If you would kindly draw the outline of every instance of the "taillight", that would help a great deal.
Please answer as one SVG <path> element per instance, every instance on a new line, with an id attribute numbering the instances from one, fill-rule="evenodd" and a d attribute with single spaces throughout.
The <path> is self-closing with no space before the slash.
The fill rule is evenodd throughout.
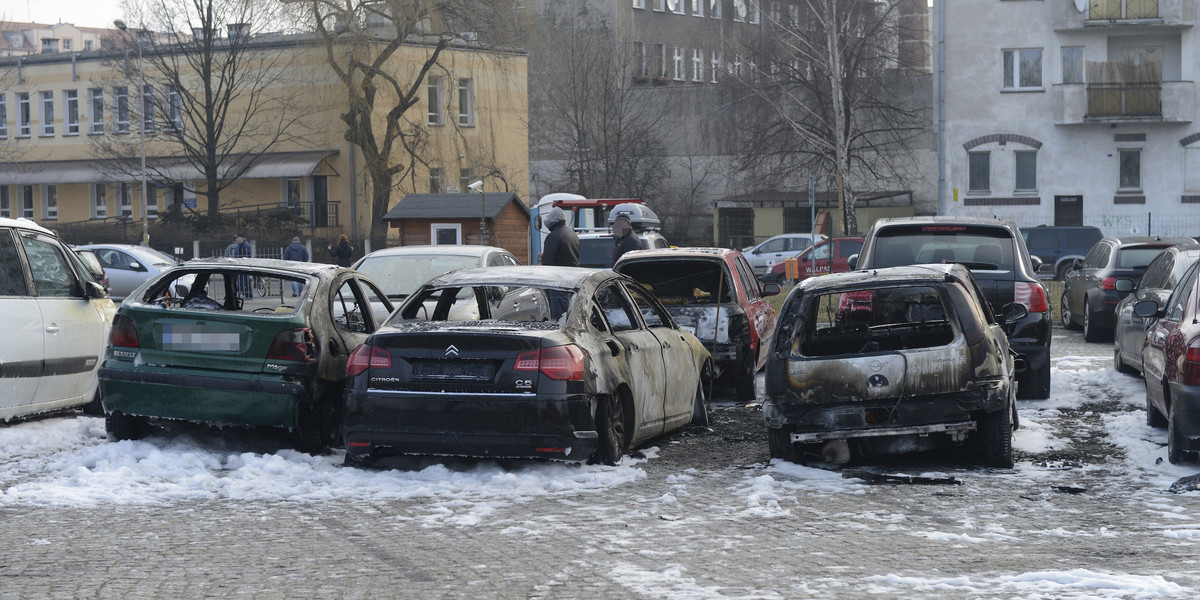
<path id="1" fill-rule="evenodd" d="M 390 353 L 385 350 L 366 344 L 360 344 L 350 355 L 347 362 L 346 371 L 348 376 L 356 376 L 370 368 L 391 368 L 391 358 Z"/>
<path id="2" fill-rule="evenodd" d="M 307 362 L 315 358 L 315 348 L 311 329 L 304 328 L 284 331 L 278 334 L 273 341 L 268 351 L 267 359 Z"/>
<path id="3" fill-rule="evenodd" d="M 525 352 L 518 355 L 513 370 L 524 372 L 538 371 L 552 379 L 559 380 L 583 380 L 583 353 L 579 348 L 573 345 L 566 345 Z"/>
<path id="4" fill-rule="evenodd" d="M 1046 313 L 1049 309 L 1044 288 L 1040 284 L 1025 282 L 1016 282 L 1014 288 L 1014 301 L 1025 305 L 1029 313 Z"/>
<path id="5" fill-rule="evenodd" d="M 1183 384 L 1188 385 L 1200 385 L 1200 339 L 1196 339 L 1191 341 L 1187 348 L 1182 369 L 1181 379 Z"/>
<path id="6" fill-rule="evenodd" d="M 110 330 L 109 341 L 110 345 L 116 347 L 139 348 L 139 345 L 136 328 L 130 318 L 124 315 L 118 314 L 114 319 Z"/>
<path id="7" fill-rule="evenodd" d="M 1116 277 L 1104 277 L 1101 282 L 1101 288 L 1104 290 L 1115 290 L 1115 285 Z"/>

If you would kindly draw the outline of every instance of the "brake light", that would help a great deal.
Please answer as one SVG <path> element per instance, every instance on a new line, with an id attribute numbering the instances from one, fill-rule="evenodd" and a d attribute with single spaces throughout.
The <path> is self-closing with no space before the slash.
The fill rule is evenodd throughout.
<path id="1" fill-rule="evenodd" d="M 1187 348 L 1182 369 L 1181 379 L 1183 384 L 1188 385 L 1200 385 L 1200 339 L 1193 339 Z"/>
<path id="2" fill-rule="evenodd" d="M 575 345 L 566 345 L 524 352 L 518 355 L 515 362 L 514 370 L 524 372 L 539 372 L 552 379 L 559 380 L 583 380 L 583 360 L 584 356 L 581 350 Z"/>
<path id="3" fill-rule="evenodd" d="M 110 345 L 116 347 L 139 348 L 139 345 L 136 328 L 131 319 L 125 315 L 117 314 L 114 318 L 110 331 L 109 340 Z"/>
<path id="4" fill-rule="evenodd" d="M 963 226 L 923 226 L 920 231 L 927 232 L 957 232 L 966 231 L 967 227 Z"/>
<path id="5" fill-rule="evenodd" d="M 1044 288 L 1040 284 L 1025 282 L 1016 282 L 1014 288 L 1014 301 L 1025 305 L 1029 313 L 1047 313 L 1049 309 Z"/>
<path id="6" fill-rule="evenodd" d="M 279 333 L 273 341 L 268 351 L 267 358 L 273 360 L 280 360 L 306 362 L 315 359 L 315 347 L 311 329 L 304 328 L 284 331 Z"/>
<path id="7" fill-rule="evenodd" d="M 1102 290 L 1115 290 L 1115 285 L 1116 277 L 1106 277 L 1102 279 L 1101 286 Z"/>
<path id="8" fill-rule="evenodd" d="M 385 350 L 366 344 L 361 344 L 351 353 L 347 361 L 346 371 L 348 376 L 356 376 L 370 368 L 388 368 L 392 367 L 390 353 Z"/>

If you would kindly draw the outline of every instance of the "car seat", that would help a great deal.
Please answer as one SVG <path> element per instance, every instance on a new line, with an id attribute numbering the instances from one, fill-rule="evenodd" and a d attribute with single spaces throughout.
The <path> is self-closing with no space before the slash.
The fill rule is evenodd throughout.
<path id="1" fill-rule="evenodd" d="M 1003 256 L 1003 251 L 1001 246 L 993 244 L 979 246 L 975 251 L 973 262 L 985 264 L 994 265 L 998 268 L 1004 265 Z"/>
<path id="2" fill-rule="evenodd" d="M 953 250 L 942 248 L 944 249 L 938 249 L 933 252 L 932 259 L 933 263 L 951 263 L 956 262 Z"/>

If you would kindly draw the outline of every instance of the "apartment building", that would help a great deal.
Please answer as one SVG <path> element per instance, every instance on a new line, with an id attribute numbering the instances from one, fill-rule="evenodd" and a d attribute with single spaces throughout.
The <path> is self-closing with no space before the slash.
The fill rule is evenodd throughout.
<path id="1" fill-rule="evenodd" d="M 26 56 L 40 54 L 82 52 L 100 51 L 114 32 L 108 29 L 76 26 L 70 23 L 47 24 L 5 21 L 0 21 L 0 56 Z"/>

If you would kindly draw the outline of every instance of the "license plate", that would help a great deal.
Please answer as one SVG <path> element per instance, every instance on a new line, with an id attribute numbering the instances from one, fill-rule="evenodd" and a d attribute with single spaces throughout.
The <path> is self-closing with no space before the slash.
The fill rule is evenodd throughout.
<path id="1" fill-rule="evenodd" d="M 216 330 L 212 327 L 200 324 L 183 325 L 179 324 L 164 324 L 162 331 L 163 340 L 162 344 L 163 350 L 174 351 L 204 351 L 235 352 L 240 349 L 240 335 L 236 332 Z"/>
<path id="2" fill-rule="evenodd" d="M 491 381 L 493 373 L 493 366 L 490 361 L 474 360 L 424 360 L 413 363 L 413 372 L 414 378 L 421 379 L 483 381 Z"/>

